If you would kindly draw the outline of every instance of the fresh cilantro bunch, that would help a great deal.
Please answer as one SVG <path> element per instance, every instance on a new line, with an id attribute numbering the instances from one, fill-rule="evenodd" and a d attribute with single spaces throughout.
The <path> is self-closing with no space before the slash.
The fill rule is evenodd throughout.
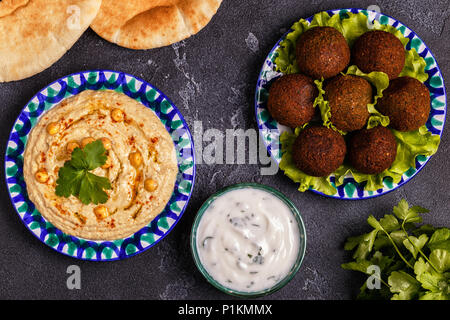
<path id="1" fill-rule="evenodd" d="M 367 220 L 373 230 L 369 233 L 347 239 L 344 250 L 354 250 L 353 261 L 342 265 L 343 269 L 359 271 L 374 277 L 378 275 L 372 269 L 374 265 L 380 270 L 378 279 L 381 285 L 380 289 L 370 289 L 366 280 L 360 291 L 358 299 L 427 300 L 450 300 L 450 228 L 436 228 L 430 225 L 419 225 L 422 221 L 420 214 L 429 212 L 428 210 L 417 206 L 410 207 L 404 199 L 393 209 L 393 214 L 388 214 L 378 221 L 372 214 Z"/>
<path id="2" fill-rule="evenodd" d="M 101 140 L 97 140 L 86 145 L 83 149 L 75 148 L 71 156 L 71 160 L 65 162 L 64 166 L 59 170 L 56 189 L 55 192 L 57 196 L 66 197 L 73 195 L 80 199 L 82 203 L 87 205 L 91 203 L 97 204 L 104 203 L 109 199 L 104 189 L 111 189 L 111 185 L 108 178 L 98 176 L 89 172 L 105 164 L 107 160 L 106 151 Z"/>

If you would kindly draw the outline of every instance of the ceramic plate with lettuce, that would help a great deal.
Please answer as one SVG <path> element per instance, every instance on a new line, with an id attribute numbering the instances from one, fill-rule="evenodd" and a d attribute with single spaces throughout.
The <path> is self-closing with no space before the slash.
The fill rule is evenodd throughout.
<path id="1" fill-rule="evenodd" d="M 255 102 L 256 117 L 260 133 L 269 153 L 286 175 L 299 185 L 298 189 L 302 192 L 309 190 L 325 196 L 342 199 L 365 199 L 382 195 L 394 190 L 414 177 L 438 150 L 446 116 L 446 95 L 443 77 L 432 52 L 416 34 L 402 23 L 388 16 L 372 11 L 357 9 L 341 9 L 321 12 L 307 19 L 302 19 L 294 24 L 291 28 L 278 42 L 266 58 L 257 83 Z M 408 76 L 416 78 L 425 84 L 431 93 L 431 111 L 428 123 L 419 130 L 411 132 L 400 132 L 392 130 L 397 139 L 398 144 L 397 157 L 391 167 L 380 174 L 374 175 L 361 174 L 345 163 L 329 177 L 323 178 L 309 176 L 297 169 L 292 160 L 291 147 L 301 128 L 293 130 L 277 123 L 271 116 L 267 109 L 268 94 L 271 83 L 280 76 L 299 72 L 295 60 L 295 42 L 302 33 L 315 26 L 332 26 L 341 31 L 351 46 L 358 37 L 371 29 L 388 31 L 397 36 L 403 43 L 407 52 L 405 67 L 400 76 Z M 366 75 L 355 66 L 350 66 L 344 73 L 362 76 L 376 88 L 374 103 L 368 106 L 370 114 L 368 128 L 380 125 L 385 126 L 389 125 L 389 119 L 378 112 L 376 108 L 376 101 L 383 96 L 383 92 L 390 83 L 385 74 L 376 72 Z M 335 129 L 330 121 L 329 107 L 323 96 L 322 81 L 315 81 L 319 91 L 319 95 L 315 102 L 316 107 L 320 109 L 321 120 L 325 126 Z"/>

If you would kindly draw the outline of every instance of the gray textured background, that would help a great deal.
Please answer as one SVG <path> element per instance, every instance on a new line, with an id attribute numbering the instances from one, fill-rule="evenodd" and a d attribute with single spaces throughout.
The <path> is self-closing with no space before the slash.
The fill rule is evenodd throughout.
<path id="1" fill-rule="evenodd" d="M 328 199 L 309 192 L 302 194 L 296 191 L 296 186 L 280 172 L 277 176 L 261 177 L 258 165 L 197 165 L 197 179 L 192 199 L 182 219 L 166 238 L 148 251 L 126 260 L 109 263 L 84 262 L 59 254 L 37 240 L 20 221 L 11 204 L 4 183 L 0 183 L 0 298 L 7 299 L 218 299 L 230 298 L 208 284 L 197 270 L 190 255 L 188 237 L 196 211 L 210 194 L 225 186 L 240 182 L 257 182 L 272 186 L 284 193 L 299 207 L 305 221 L 308 239 L 306 258 L 296 277 L 284 289 L 266 298 L 275 299 L 352 299 L 363 280 L 353 272 L 341 270 L 340 265 L 350 257 L 342 249 L 346 237 L 367 231 L 365 219 L 370 214 L 381 215 L 390 211 L 401 198 L 405 198 L 411 203 L 431 209 L 432 213 L 425 218 L 426 222 L 449 226 L 448 208 L 450 197 L 448 190 L 448 177 L 450 170 L 448 163 L 449 143 L 446 129 L 439 152 L 414 179 L 401 188 L 385 196 L 369 200 L 353 202 Z M 414 30 L 432 50 L 447 78 L 450 72 L 450 48 L 448 37 L 450 30 L 450 2 L 446 0 L 374 1 L 225 0 L 209 25 L 197 35 L 176 45 L 148 51 L 134 51 L 118 47 L 99 38 L 92 30 L 88 30 L 68 53 L 49 69 L 31 78 L 19 82 L 0 84 L 0 143 L 2 155 L 12 125 L 22 108 L 35 93 L 56 79 L 78 71 L 94 69 L 111 69 L 130 73 L 147 80 L 164 92 L 179 108 L 192 128 L 193 120 L 202 120 L 204 129 L 256 128 L 254 117 L 254 90 L 258 74 L 266 55 L 284 32 L 299 18 L 307 17 L 321 10 L 354 7 L 365 8 L 376 3 L 384 13 L 398 19 Z M 71 290 L 66 289 L 66 268 L 72 264 L 80 265 L 82 274 L 82 290 Z"/>

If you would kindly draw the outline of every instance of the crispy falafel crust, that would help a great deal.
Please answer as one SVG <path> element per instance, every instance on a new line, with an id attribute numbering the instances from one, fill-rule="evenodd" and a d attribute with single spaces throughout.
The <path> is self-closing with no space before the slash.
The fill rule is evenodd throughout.
<path id="1" fill-rule="evenodd" d="M 379 30 L 373 30 L 365 33 L 357 39 L 352 48 L 352 57 L 353 63 L 357 65 L 359 69 L 366 73 L 370 73 L 376 71 L 386 73 L 390 80 L 397 78 L 400 74 L 405 66 L 406 52 L 402 42 L 394 35 L 388 32 Z"/>
<path id="2" fill-rule="evenodd" d="M 349 75 L 339 75 L 331 80 L 325 87 L 325 99 L 329 102 L 331 114 L 331 121 L 337 129 L 345 132 L 349 132 L 361 129 L 365 126 L 370 115 L 367 107 L 372 101 L 373 90 L 369 82 L 361 77 Z"/>
<path id="3" fill-rule="evenodd" d="M 350 138 L 348 146 L 348 158 L 352 166 L 359 171 L 366 174 L 378 174 L 389 168 L 395 160 L 397 153 L 397 141 L 390 129 L 380 126 L 370 129 L 365 129 L 355 132 Z"/>
<path id="4" fill-rule="evenodd" d="M 346 144 L 344 138 L 337 132 L 329 128 L 317 126 L 313 126 L 307 128 L 300 133 L 293 145 L 293 158 L 296 165 L 300 170 L 309 175 L 317 177 L 324 177 L 328 176 L 339 168 L 342 164 L 345 158 L 346 152 Z"/>
<path id="5" fill-rule="evenodd" d="M 430 93 L 427 87 L 417 79 L 409 77 L 401 77 L 393 80 L 383 94 L 383 98 L 377 103 L 377 109 L 384 115 L 389 116 L 391 128 L 404 132 L 417 130 L 427 123 L 431 109 L 431 102 Z"/>
<path id="6" fill-rule="evenodd" d="M 296 54 L 297 62 L 301 72 L 315 79 L 327 79 L 335 76 L 345 69 L 349 64 L 351 55 L 349 46 L 343 35 L 336 29 L 332 27 L 315 27 L 303 33 L 297 41 L 296 50 Z"/>
<path id="7" fill-rule="evenodd" d="M 312 79 L 302 74 L 291 74 L 280 77 L 274 82 L 270 88 L 267 106 L 270 113 L 274 119 L 281 124 L 293 128 L 300 127 L 309 122 L 313 117 L 315 112 L 314 105 L 314 101 L 318 94 L 318 91 Z"/>

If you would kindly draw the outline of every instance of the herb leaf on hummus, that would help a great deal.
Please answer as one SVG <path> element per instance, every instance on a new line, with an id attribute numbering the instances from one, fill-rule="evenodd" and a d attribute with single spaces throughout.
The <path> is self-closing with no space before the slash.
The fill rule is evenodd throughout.
<path id="1" fill-rule="evenodd" d="M 77 148 L 72 152 L 71 160 L 65 162 L 64 166 L 59 171 L 55 192 L 57 196 L 66 197 L 73 195 L 80 199 L 81 202 L 86 205 L 92 203 L 96 204 L 100 203 L 104 203 L 108 200 L 108 196 L 104 190 L 111 189 L 110 181 L 105 177 L 98 176 L 89 172 L 105 164 L 107 160 L 106 151 L 100 139 L 85 146 L 83 149 Z"/>

